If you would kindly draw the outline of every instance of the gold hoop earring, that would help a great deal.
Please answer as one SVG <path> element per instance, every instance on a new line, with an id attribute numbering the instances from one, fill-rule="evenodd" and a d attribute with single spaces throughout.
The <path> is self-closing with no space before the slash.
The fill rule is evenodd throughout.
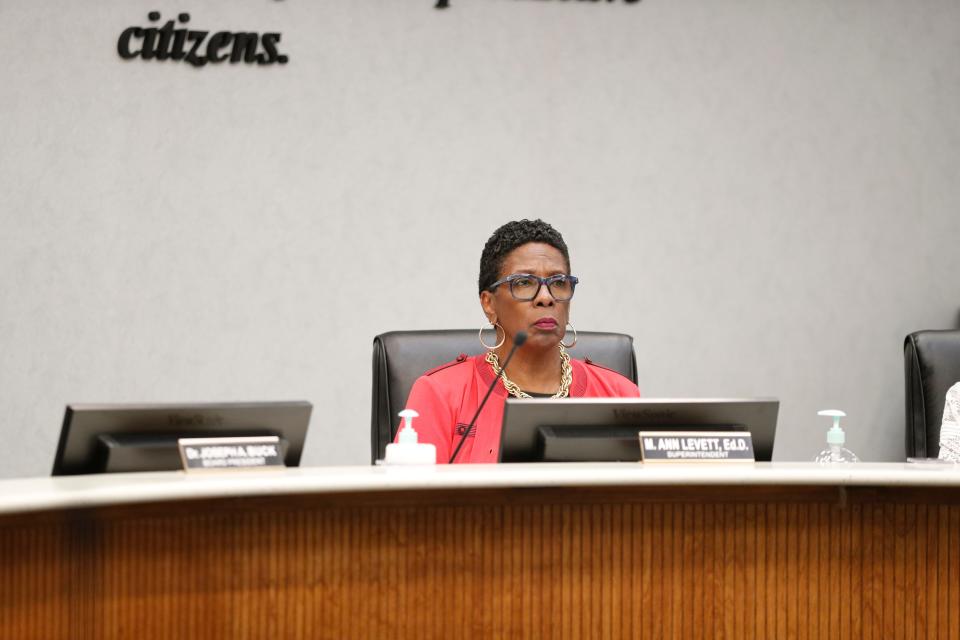
<path id="1" fill-rule="evenodd" d="M 506 333 L 502 326 L 498 323 L 489 323 L 482 326 L 478 334 L 478 338 L 482 346 L 488 351 L 492 351 L 502 346 L 506 339 Z M 490 346 L 483 341 L 482 334 L 483 330 L 488 327 L 493 328 L 496 335 L 498 327 L 503 332 L 503 336 L 496 345 Z"/>
<path id="2" fill-rule="evenodd" d="M 566 344 L 561 341 L 562 346 L 567 349 L 572 349 L 576 345 L 578 338 L 576 330 L 573 326 L 569 321 L 567 324 L 573 332 L 574 336 L 573 338 L 573 342 L 569 344 Z"/>

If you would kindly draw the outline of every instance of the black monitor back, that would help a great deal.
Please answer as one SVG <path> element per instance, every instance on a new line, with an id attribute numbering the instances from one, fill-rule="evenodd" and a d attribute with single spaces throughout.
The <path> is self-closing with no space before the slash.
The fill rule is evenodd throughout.
<path id="1" fill-rule="evenodd" d="M 275 436 L 280 438 L 285 448 L 284 461 L 287 466 L 298 466 L 312 408 L 308 401 L 276 402 L 183 404 L 73 404 L 67 406 L 53 467 L 52 476 L 111 472 L 172 470 L 182 468 L 175 441 L 182 437 Z"/>

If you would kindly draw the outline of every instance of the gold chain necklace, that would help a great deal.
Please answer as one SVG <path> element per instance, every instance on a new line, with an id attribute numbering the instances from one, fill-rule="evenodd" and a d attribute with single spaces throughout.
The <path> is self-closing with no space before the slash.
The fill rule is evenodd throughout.
<path id="1" fill-rule="evenodd" d="M 559 347 L 561 358 L 561 382 L 558 391 L 551 397 L 555 399 L 567 397 L 572 383 L 572 367 L 570 363 L 570 357 L 566 351 L 562 344 Z M 496 376 L 500 376 L 504 386 L 509 393 L 514 396 L 520 398 L 531 398 L 532 396 L 523 391 L 516 383 L 508 379 L 505 374 L 501 375 L 502 370 L 499 364 L 499 360 L 495 352 L 491 351 L 486 354 L 485 359 L 491 366 Z"/>

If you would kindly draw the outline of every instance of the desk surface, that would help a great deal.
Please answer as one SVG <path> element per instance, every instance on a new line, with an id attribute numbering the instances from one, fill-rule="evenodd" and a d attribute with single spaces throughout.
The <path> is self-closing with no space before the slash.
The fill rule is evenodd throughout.
<path id="1" fill-rule="evenodd" d="M 94 507 L 140 503 L 249 496 L 400 491 L 564 487 L 723 486 L 954 487 L 960 487 L 960 465 L 865 463 L 829 467 L 811 463 L 789 463 L 657 465 L 632 463 L 545 463 L 537 464 L 467 465 L 420 467 L 350 466 L 288 469 L 277 471 L 202 472 L 188 475 L 182 472 L 115 474 L 0 480 L 0 514 L 24 513 L 56 509 Z"/>

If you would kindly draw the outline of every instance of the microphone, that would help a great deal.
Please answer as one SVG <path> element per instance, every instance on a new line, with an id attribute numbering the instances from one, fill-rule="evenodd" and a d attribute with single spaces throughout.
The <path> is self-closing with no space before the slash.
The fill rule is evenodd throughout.
<path id="1" fill-rule="evenodd" d="M 464 431 L 454 452 L 447 463 L 452 465 L 467 438 L 473 429 L 480 413 L 487 402 L 493 390 L 500 378 L 504 373 L 507 366 L 518 348 L 524 344 L 527 338 L 527 333 L 521 330 L 515 335 L 513 345 L 498 374 L 490 385 L 482 401 L 478 407 L 476 412 L 468 426 Z"/>

